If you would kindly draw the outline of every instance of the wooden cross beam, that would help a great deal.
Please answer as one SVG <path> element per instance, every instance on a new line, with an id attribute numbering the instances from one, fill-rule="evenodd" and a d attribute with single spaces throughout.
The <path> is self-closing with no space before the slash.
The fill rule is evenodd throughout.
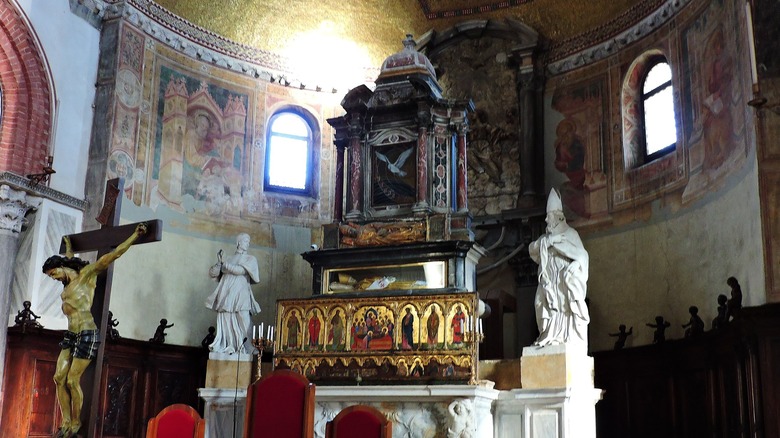
<path id="1" fill-rule="evenodd" d="M 70 240 L 73 253 L 80 253 L 97 251 L 97 258 L 109 253 L 132 234 L 138 224 L 118 225 L 122 202 L 124 181 L 120 178 L 107 181 L 104 206 L 97 220 L 104 225 L 99 229 L 67 236 Z M 113 263 L 109 268 L 98 276 L 92 306 L 92 315 L 100 331 L 101 340 L 91 373 L 88 368 L 82 381 L 91 382 L 84 385 L 84 403 L 82 407 L 82 414 L 88 411 L 88 437 L 93 438 L 102 435 L 97 429 L 98 424 L 100 392 L 106 337 L 108 326 L 108 315 L 113 276 Z M 161 241 L 163 224 L 160 219 L 147 221 L 147 232 L 136 240 L 132 245 Z M 60 254 L 65 253 L 66 247 L 64 237 L 60 246 Z"/>

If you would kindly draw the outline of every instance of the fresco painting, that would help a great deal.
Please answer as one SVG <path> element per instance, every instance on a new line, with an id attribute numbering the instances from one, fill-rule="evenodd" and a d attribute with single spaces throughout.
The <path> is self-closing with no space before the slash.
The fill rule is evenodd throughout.
<path id="1" fill-rule="evenodd" d="M 246 93 L 207 82 L 206 78 L 193 76 L 185 71 L 162 65 L 159 70 L 154 155 L 151 178 L 157 182 L 156 189 L 151 197 L 156 203 L 165 205 L 175 210 L 190 213 L 200 213 L 211 217 L 240 216 L 243 204 L 242 191 L 246 169 L 244 157 L 251 143 L 247 140 L 251 135 L 246 131 L 249 98 Z"/>
<path id="2" fill-rule="evenodd" d="M 681 46 L 684 71 L 696 72 L 683 78 L 683 87 L 691 94 L 683 98 L 683 136 L 689 150 L 690 179 L 683 195 L 684 202 L 695 199 L 705 194 L 710 186 L 719 182 L 727 175 L 743 166 L 747 150 L 744 97 L 750 84 L 748 66 L 740 62 L 736 54 L 742 53 L 747 49 L 743 41 L 731 37 L 733 30 L 724 28 L 723 22 L 744 22 L 736 16 L 740 13 L 731 2 L 715 1 L 682 31 Z"/>
<path id="3" fill-rule="evenodd" d="M 602 121 L 606 113 L 603 89 L 606 83 L 603 77 L 567 87 L 555 89 L 552 99 L 552 108 L 564 117 L 555 126 L 553 167 L 563 181 L 558 185 L 565 208 L 578 217 L 571 218 L 580 222 L 597 219 L 607 215 L 607 180 L 602 163 L 603 149 L 605 142 Z"/>

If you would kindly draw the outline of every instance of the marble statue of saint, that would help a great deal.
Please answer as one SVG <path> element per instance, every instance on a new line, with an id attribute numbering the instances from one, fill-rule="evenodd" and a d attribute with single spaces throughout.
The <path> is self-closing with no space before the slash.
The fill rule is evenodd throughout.
<path id="1" fill-rule="evenodd" d="M 242 233 L 237 236 L 237 246 L 235 254 L 225 261 L 222 260 L 222 250 L 218 251 L 218 262 L 210 268 L 209 275 L 218 281 L 218 286 L 206 301 L 206 307 L 218 312 L 216 336 L 213 342 L 208 346 L 211 352 L 232 354 L 237 352 L 244 353 L 250 353 L 248 347 L 244 345 L 246 338 L 250 335 L 251 315 L 260 312 L 260 308 L 253 295 L 251 285 L 259 282 L 259 270 L 256 258 L 247 253 L 250 241 L 250 235 Z"/>
<path id="2" fill-rule="evenodd" d="M 538 274 L 538 285 L 535 298 L 535 308 L 538 327 L 540 334 L 534 345 L 541 346 L 569 343 L 587 344 L 587 326 L 589 322 L 589 313 L 585 301 L 588 275 L 589 257 L 577 232 L 567 224 L 559 194 L 553 189 L 550 193 L 547 203 L 546 232 L 529 246 L 529 255 L 539 265 Z"/>

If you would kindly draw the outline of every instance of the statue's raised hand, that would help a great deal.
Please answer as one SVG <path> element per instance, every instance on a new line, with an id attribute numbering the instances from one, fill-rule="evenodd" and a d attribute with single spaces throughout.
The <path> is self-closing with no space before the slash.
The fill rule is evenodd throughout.
<path id="1" fill-rule="evenodd" d="M 138 236 L 145 235 L 148 230 L 148 225 L 146 222 L 142 222 L 137 225 L 135 231 Z"/>

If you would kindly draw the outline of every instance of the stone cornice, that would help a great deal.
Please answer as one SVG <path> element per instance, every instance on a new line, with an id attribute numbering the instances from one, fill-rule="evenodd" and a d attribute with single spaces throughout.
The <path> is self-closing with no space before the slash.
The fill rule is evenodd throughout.
<path id="1" fill-rule="evenodd" d="M 97 27 L 94 23 L 120 16 L 155 40 L 187 56 L 251 77 L 311 91 L 331 92 L 336 88 L 331 84 L 304 84 L 286 67 L 291 64 L 286 57 L 267 51 L 237 43 L 196 25 L 174 14 L 151 0 L 70 0 L 72 11 Z M 366 68 L 363 75 L 367 82 L 372 82 L 379 72 L 379 68 Z"/>
<path id="2" fill-rule="evenodd" d="M 40 184 L 35 184 L 28 179 L 11 172 L 0 172 L 0 186 L 6 185 L 15 190 L 23 192 L 30 196 L 49 199 L 63 205 L 71 207 L 78 210 L 85 211 L 88 205 L 86 200 L 79 199 Z"/>
<path id="3" fill-rule="evenodd" d="M 660 0 L 646 0 L 606 25 L 564 41 L 551 47 L 548 59 L 547 70 L 553 75 L 561 74 L 606 58 L 616 53 L 631 44 L 649 35 L 671 19 L 682 9 L 689 4 L 692 0 L 666 0 L 653 11 L 648 13 L 648 9 L 657 5 Z M 602 41 L 597 44 L 591 45 L 594 41 Z M 636 24 L 629 25 L 636 20 Z"/>

